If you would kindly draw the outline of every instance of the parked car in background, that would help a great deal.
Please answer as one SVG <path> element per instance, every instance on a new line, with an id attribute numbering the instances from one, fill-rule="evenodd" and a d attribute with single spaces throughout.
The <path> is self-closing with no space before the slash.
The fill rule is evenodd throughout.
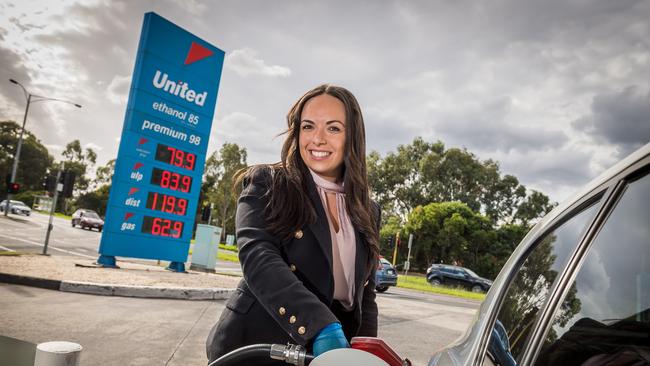
<path id="1" fill-rule="evenodd" d="M 481 277 L 471 270 L 463 267 L 443 264 L 432 264 L 427 270 L 426 277 L 428 282 L 432 285 L 436 286 L 443 285 L 455 287 L 462 287 L 473 292 L 487 292 L 492 284 L 492 281 Z"/>
<path id="2" fill-rule="evenodd" d="M 104 222 L 96 212 L 92 210 L 88 209 L 79 209 L 74 212 L 72 216 L 71 223 L 72 227 L 79 226 L 83 229 L 86 228 L 91 229 L 96 228 L 100 232 L 103 230 Z"/>
<path id="3" fill-rule="evenodd" d="M 23 215 L 30 216 L 31 214 L 31 208 L 21 201 L 14 200 L 10 200 L 9 207 L 9 211 L 10 213 Z M 5 209 L 7 205 L 7 200 L 3 200 L 0 204 L 0 212 L 4 212 Z"/>
<path id="4" fill-rule="evenodd" d="M 557 207 L 534 226 L 514 251 L 495 280 L 466 333 L 454 343 L 437 352 L 428 366 L 455 365 L 650 365 L 650 239 L 650 143 L 646 145 L 591 182 L 577 194 Z"/>
<path id="5" fill-rule="evenodd" d="M 389 261 L 382 257 L 380 257 L 375 277 L 376 287 L 376 292 L 383 292 L 387 291 L 390 286 L 396 286 L 398 277 L 396 269 L 392 265 Z"/>

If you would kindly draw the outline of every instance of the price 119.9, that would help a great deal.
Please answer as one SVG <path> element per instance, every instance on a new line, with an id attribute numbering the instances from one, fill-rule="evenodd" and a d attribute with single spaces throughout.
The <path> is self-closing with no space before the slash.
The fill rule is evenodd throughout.
<path id="1" fill-rule="evenodd" d="M 181 198 L 165 194 L 154 192 L 149 192 L 147 198 L 146 204 L 146 208 L 150 209 L 178 215 L 185 215 L 187 210 L 188 200 Z"/>

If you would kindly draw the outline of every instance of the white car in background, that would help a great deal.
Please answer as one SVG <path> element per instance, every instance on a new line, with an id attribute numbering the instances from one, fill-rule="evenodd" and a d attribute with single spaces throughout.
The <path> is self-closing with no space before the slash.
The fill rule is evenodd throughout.
<path id="1" fill-rule="evenodd" d="M 31 214 L 31 208 L 21 201 L 14 200 L 10 200 L 9 207 L 9 211 L 10 213 L 23 215 L 30 216 Z M 0 204 L 0 212 L 4 212 L 5 209 L 7 205 L 7 200 L 3 200 Z"/>

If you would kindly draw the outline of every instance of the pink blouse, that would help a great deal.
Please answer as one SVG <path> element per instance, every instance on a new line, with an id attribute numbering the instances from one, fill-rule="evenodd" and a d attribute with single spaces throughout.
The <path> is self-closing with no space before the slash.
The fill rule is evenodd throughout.
<path id="1" fill-rule="evenodd" d="M 355 276 L 356 238 L 355 231 L 346 209 L 344 187 L 336 183 L 331 182 L 319 176 L 310 170 L 327 216 L 331 235 L 332 247 L 332 259 L 334 282 L 334 299 L 339 300 L 346 310 L 352 310 L 355 288 L 354 280 Z M 339 224 L 339 231 L 336 233 L 330 214 L 327 197 L 329 195 L 335 195 L 336 206 L 337 210 L 337 220 Z"/>

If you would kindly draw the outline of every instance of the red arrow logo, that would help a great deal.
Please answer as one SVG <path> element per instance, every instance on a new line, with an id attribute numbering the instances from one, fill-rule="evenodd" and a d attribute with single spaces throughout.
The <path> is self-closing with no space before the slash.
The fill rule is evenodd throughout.
<path id="1" fill-rule="evenodd" d="M 139 142 L 137 143 L 140 145 L 141 145 L 147 142 L 149 140 L 145 138 L 140 138 Z"/>
<path id="2" fill-rule="evenodd" d="M 190 49 L 186 57 L 184 64 L 187 65 L 203 59 L 209 57 L 215 53 L 211 50 L 195 42 L 192 42 Z"/>
<path id="3" fill-rule="evenodd" d="M 132 217 L 133 215 L 134 217 L 134 214 L 129 212 L 128 211 L 125 215 L 123 222 L 124 221 L 128 221 L 128 219 Z"/>
<path id="4" fill-rule="evenodd" d="M 139 190 L 136 188 L 132 188 L 134 187 L 130 188 L 128 195 L 130 196 L 131 195 L 137 192 Z"/>
<path id="5" fill-rule="evenodd" d="M 143 164 L 139 162 L 136 162 L 133 168 L 133 170 L 137 170 L 143 166 Z"/>

